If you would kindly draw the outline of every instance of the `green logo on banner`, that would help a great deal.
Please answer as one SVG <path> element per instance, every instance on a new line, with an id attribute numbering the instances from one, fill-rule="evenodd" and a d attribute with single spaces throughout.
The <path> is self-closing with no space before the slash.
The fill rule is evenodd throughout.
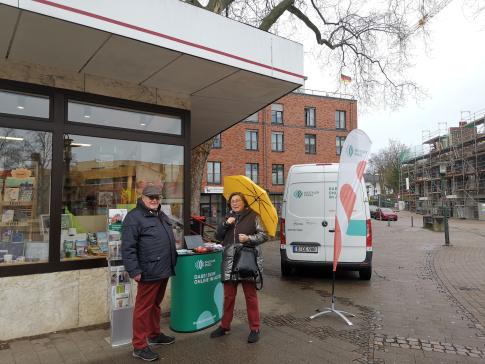
<path id="1" fill-rule="evenodd" d="M 195 263 L 195 268 L 199 270 L 204 268 L 204 261 L 202 260 L 197 260 Z"/>
<path id="2" fill-rule="evenodd" d="M 354 152 L 352 145 L 349 145 L 348 150 L 348 154 L 351 158 Z"/>
<path id="3" fill-rule="evenodd" d="M 293 194 L 295 198 L 301 198 L 303 196 L 303 192 L 300 190 L 295 190 Z"/>

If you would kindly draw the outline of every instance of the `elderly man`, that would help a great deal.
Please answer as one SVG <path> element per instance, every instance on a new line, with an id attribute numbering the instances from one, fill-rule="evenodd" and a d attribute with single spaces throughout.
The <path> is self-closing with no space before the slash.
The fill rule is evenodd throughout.
<path id="1" fill-rule="evenodd" d="M 154 186 L 148 186 L 143 189 L 142 196 L 138 199 L 136 208 L 130 211 L 125 218 L 122 229 L 122 256 L 124 265 L 131 278 L 137 282 L 138 287 L 133 317 L 133 356 L 148 361 L 158 360 L 159 355 L 150 349 L 151 345 L 166 345 L 174 343 L 175 338 L 163 334 L 160 330 L 161 311 L 160 307 L 165 291 L 169 277 L 175 274 L 176 256 L 175 240 L 169 219 L 160 209 L 161 188 Z"/>

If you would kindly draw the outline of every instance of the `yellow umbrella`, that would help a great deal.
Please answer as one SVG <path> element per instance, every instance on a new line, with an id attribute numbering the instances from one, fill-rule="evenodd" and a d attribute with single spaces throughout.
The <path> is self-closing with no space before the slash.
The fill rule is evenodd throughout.
<path id="1" fill-rule="evenodd" d="M 278 220 L 277 212 L 270 199 L 266 191 L 247 177 L 242 175 L 238 175 L 234 176 L 224 176 L 224 189 L 223 194 L 227 201 L 233 192 L 240 192 L 245 196 L 250 208 L 259 215 L 267 233 L 271 236 L 275 236 Z"/>

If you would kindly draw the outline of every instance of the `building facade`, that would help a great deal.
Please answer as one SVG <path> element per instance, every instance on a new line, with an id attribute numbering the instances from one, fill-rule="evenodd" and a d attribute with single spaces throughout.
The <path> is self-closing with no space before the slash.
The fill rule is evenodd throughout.
<path id="1" fill-rule="evenodd" d="M 338 162 L 341 148 L 348 133 L 357 127 L 357 101 L 349 97 L 319 93 L 312 91 L 299 90 L 287 95 L 236 125 L 224 131 L 215 139 L 213 148 L 209 156 L 203 181 L 200 209 L 201 215 L 206 216 L 208 223 L 218 223 L 228 210 L 222 194 L 224 175 L 246 175 L 267 190 L 278 212 L 280 212 L 286 177 L 289 169 L 293 164 Z"/>
<path id="2" fill-rule="evenodd" d="M 484 127 L 485 117 L 482 113 L 459 122 L 458 126 L 448 128 L 431 133 L 424 138 L 422 146 L 414 149 L 407 155 L 402 158 L 400 182 L 400 193 L 409 210 L 424 214 L 442 215 L 446 213 L 449 217 L 485 220 L 485 131 Z"/>

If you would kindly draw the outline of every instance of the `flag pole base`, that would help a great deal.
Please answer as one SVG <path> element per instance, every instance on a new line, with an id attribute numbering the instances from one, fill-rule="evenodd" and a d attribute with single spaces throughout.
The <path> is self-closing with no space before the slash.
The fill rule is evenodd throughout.
<path id="1" fill-rule="evenodd" d="M 320 309 L 316 309 L 317 313 L 308 318 L 312 320 L 320 316 L 327 314 L 335 313 L 336 314 L 344 320 L 348 325 L 352 326 L 354 324 L 344 315 L 352 316 L 350 317 L 355 317 L 355 315 L 351 313 L 344 311 L 340 310 L 336 310 L 335 307 L 334 302 L 332 302 L 332 306 L 331 307 L 327 307 L 324 311 L 320 311 Z"/>

